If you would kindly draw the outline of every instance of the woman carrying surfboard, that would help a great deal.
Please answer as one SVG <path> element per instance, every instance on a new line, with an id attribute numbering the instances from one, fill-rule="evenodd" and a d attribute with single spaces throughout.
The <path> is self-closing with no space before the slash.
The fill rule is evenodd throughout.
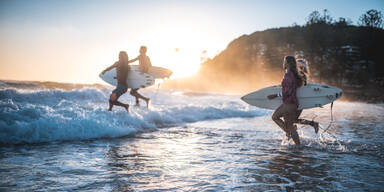
<path id="1" fill-rule="evenodd" d="M 300 140 L 298 135 L 297 130 L 294 124 L 297 118 L 297 113 L 299 104 L 296 95 L 296 89 L 302 85 L 302 80 L 299 75 L 297 70 L 296 61 L 293 56 L 286 56 L 284 59 L 283 66 L 285 73 L 283 80 L 281 84 L 282 86 L 282 92 L 277 94 L 268 95 L 268 99 L 273 99 L 279 96 L 282 96 L 283 104 L 278 107 L 275 111 L 272 116 L 273 121 L 275 121 L 278 126 L 285 131 L 289 139 L 291 136 L 296 145 L 300 145 Z M 280 118 L 283 117 L 284 121 Z"/>

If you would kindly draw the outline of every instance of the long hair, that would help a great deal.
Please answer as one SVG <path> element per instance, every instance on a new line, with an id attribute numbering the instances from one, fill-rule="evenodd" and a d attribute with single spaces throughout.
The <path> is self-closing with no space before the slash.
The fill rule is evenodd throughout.
<path id="1" fill-rule="evenodd" d="M 297 64 L 297 68 L 299 76 L 300 76 L 303 81 L 304 85 L 306 85 L 310 74 L 309 67 L 305 59 L 296 59 Z"/>
<path id="2" fill-rule="evenodd" d="M 300 86 L 303 84 L 303 79 L 299 76 L 297 68 L 296 60 L 295 57 L 291 56 L 286 56 L 285 58 L 288 70 L 292 72 L 297 80 L 297 85 Z"/>
<path id="3" fill-rule="evenodd" d="M 122 64 L 128 64 L 128 56 L 126 52 L 124 51 L 120 51 L 119 56 L 119 63 Z"/>

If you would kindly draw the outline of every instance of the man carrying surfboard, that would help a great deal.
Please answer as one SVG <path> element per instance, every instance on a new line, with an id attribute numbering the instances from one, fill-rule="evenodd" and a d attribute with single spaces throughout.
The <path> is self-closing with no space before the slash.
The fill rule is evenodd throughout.
<path id="1" fill-rule="evenodd" d="M 302 80 L 298 74 L 295 57 L 291 56 L 286 56 L 283 63 L 283 67 L 285 71 L 285 75 L 281 84 L 282 86 L 282 92 L 277 94 L 268 95 L 268 99 L 273 99 L 279 96 L 282 96 L 283 104 L 278 107 L 273 114 L 272 118 L 279 127 L 285 131 L 289 139 L 291 136 L 296 145 L 300 144 L 299 134 L 298 136 L 297 130 L 294 124 L 297 118 L 297 110 L 299 105 L 298 100 L 296 96 L 296 91 L 298 87 L 302 85 Z M 280 118 L 283 117 L 284 121 Z"/>
<path id="2" fill-rule="evenodd" d="M 128 87 L 127 86 L 126 80 L 127 78 L 128 72 L 130 68 L 128 64 L 128 56 L 126 52 L 124 51 L 120 51 L 119 56 L 119 60 L 109 67 L 105 69 L 102 73 L 103 74 L 108 71 L 114 68 L 116 68 L 116 72 L 117 86 L 112 92 L 109 99 L 109 111 L 112 111 L 113 106 L 115 105 L 123 107 L 129 112 L 129 104 L 125 104 L 118 101 L 117 99 L 122 95 L 127 92 Z"/>
<path id="3" fill-rule="evenodd" d="M 136 61 L 139 60 L 139 70 L 144 73 L 147 73 L 149 69 L 152 65 L 150 59 L 146 54 L 147 50 L 147 47 L 145 46 L 141 46 L 140 49 L 140 55 L 134 59 L 128 61 L 128 63 L 131 63 Z M 131 89 L 130 94 L 135 97 L 136 101 L 136 106 L 139 106 L 139 99 L 143 99 L 146 103 L 148 109 L 150 99 L 146 97 L 145 97 L 139 93 L 138 92 L 139 88 L 135 88 L 137 89 Z"/>

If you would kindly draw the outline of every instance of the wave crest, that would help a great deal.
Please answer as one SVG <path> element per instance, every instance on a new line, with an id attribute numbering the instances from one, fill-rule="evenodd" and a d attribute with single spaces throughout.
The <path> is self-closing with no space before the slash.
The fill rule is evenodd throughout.
<path id="1" fill-rule="evenodd" d="M 261 110 L 250 110 L 245 106 L 239 102 L 228 102 L 224 105 L 219 102 L 213 102 L 217 99 L 211 99 L 212 102 L 203 104 L 198 98 L 191 98 L 176 96 L 166 92 L 160 94 L 156 93 L 156 99 L 161 104 L 154 104 L 150 110 L 142 108 L 131 107 L 130 113 L 118 108 L 111 112 L 106 110 L 110 90 L 106 88 L 101 89 L 93 88 L 89 88 L 77 89 L 69 91 L 59 90 L 27 90 L 21 89 L 8 88 L 0 90 L 0 143 L 7 144 L 34 143 L 69 140 L 80 140 L 98 138 L 119 137 L 149 130 L 205 120 L 236 117 L 252 117 L 266 114 L 268 112 Z M 174 103 L 166 103 L 171 101 Z"/>

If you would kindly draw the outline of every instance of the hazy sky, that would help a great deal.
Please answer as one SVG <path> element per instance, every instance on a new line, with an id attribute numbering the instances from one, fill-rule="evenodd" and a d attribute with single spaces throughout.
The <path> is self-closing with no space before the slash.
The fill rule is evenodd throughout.
<path id="1" fill-rule="evenodd" d="M 224 49 L 229 42 L 242 35 L 274 27 L 290 26 L 295 22 L 300 25 L 304 24 L 308 15 L 315 10 L 328 9 L 333 18 L 345 17 L 351 19 L 355 25 L 359 17 L 369 9 L 375 9 L 384 12 L 384 0 L 324 0 L 320 1 L 298 0 L 285 1 L 279 0 L 228 1 L 224 0 L 186 1 L 110 1 L 88 0 L 68 0 L 64 1 L 54 0 L 28 0 L 24 1 L 12 0 L 6 1 L 0 0 L 0 79 L 25 80 L 39 80 L 69 82 L 100 83 L 98 75 L 102 70 L 117 61 L 119 50 L 126 50 L 131 59 L 138 55 L 138 50 L 141 45 L 148 45 L 148 53 L 154 65 L 162 66 L 172 69 L 175 73 L 175 77 L 183 77 L 191 74 L 198 69 L 202 51 L 206 50 L 208 56 L 212 57 Z"/>

